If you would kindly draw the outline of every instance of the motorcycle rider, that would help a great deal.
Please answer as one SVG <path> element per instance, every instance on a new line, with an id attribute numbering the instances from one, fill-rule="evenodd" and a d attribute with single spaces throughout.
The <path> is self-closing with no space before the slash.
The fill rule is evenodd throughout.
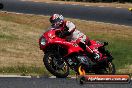
<path id="1" fill-rule="evenodd" d="M 96 60 L 98 60 L 100 58 L 99 54 L 96 53 L 88 47 L 88 45 L 89 39 L 87 38 L 85 34 L 84 34 L 78 30 L 76 28 L 75 24 L 70 21 L 68 21 L 64 20 L 64 17 L 62 15 L 58 14 L 54 14 L 50 17 L 49 21 L 50 20 L 51 25 L 51 29 L 62 29 L 61 37 L 65 37 L 66 35 L 66 38 L 74 41 L 75 40 L 79 46 L 89 54 L 90 52 L 90 56 L 91 56 Z"/>

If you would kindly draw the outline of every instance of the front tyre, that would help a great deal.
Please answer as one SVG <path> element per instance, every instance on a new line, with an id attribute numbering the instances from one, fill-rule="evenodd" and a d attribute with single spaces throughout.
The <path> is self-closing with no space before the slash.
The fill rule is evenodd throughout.
<path id="1" fill-rule="evenodd" d="M 68 76 L 69 74 L 69 68 L 67 63 L 63 61 L 60 61 L 60 58 L 58 53 L 55 54 L 51 53 L 46 53 L 44 56 L 43 61 L 46 68 L 50 73 L 59 78 L 64 78 Z"/>

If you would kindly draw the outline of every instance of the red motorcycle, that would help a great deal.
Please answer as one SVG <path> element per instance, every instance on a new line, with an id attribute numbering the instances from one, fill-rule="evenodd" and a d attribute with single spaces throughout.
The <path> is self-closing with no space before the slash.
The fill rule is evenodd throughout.
<path id="1" fill-rule="evenodd" d="M 61 37 L 62 32 L 58 29 L 52 29 L 47 31 L 40 37 L 39 42 L 40 49 L 44 52 L 44 56 L 43 61 L 46 68 L 49 72 L 57 77 L 62 78 L 66 77 L 70 74 L 69 73 L 70 68 L 80 75 L 85 75 L 85 73 L 105 74 L 115 74 L 115 67 L 113 63 L 112 62 L 113 58 L 109 51 L 105 49 L 105 46 L 109 44 L 105 42 L 103 43 L 98 41 L 90 40 L 88 44 L 88 45 L 92 50 L 100 55 L 100 59 L 96 60 L 92 58 L 90 54 L 83 50 L 76 42 L 77 41 L 69 41 L 65 38 Z"/>

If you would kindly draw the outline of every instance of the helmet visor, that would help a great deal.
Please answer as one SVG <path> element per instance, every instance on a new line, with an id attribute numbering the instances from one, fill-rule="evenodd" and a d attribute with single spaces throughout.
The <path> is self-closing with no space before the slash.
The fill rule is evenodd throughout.
<path id="1" fill-rule="evenodd" d="M 61 21 L 61 20 L 62 19 L 58 18 L 50 21 L 52 22 L 50 23 L 55 24 Z"/>

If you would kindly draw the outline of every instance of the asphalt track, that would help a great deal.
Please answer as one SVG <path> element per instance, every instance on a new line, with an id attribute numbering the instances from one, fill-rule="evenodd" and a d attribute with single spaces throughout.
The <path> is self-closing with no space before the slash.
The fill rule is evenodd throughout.
<path id="1" fill-rule="evenodd" d="M 10 78 L 6 77 L 8 78 L 0 78 L 0 88 L 132 88 L 132 82 L 129 84 L 108 84 L 104 83 L 100 84 L 101 83 L 92 84 L 92 83 L 81 85 L 74 79 L 70 79 L 54 78 L 49 78 L 45 77 L 39 78 Z"/>
<path id="2" fill-rule="evenodd" d="M 45 15 L 52 15 L 54 13 L 58 13 L 64 15 L 65 17 L 76 18 L 86 20 L 98 21 L 99 22 L 111 23 L 123 25 L 132 26 L 132 14 L 128 9 L 122 8 L 103 7 L 88 6 L 74 5 L 55 4 L 48 3 L 32 2 L 27 1 L 11 0 L 1 0 L 0 2 L 4 4 L 4 8 L 1 10 L 6 11 L 10 11 L 22 13 L 38 14 Z"/>

